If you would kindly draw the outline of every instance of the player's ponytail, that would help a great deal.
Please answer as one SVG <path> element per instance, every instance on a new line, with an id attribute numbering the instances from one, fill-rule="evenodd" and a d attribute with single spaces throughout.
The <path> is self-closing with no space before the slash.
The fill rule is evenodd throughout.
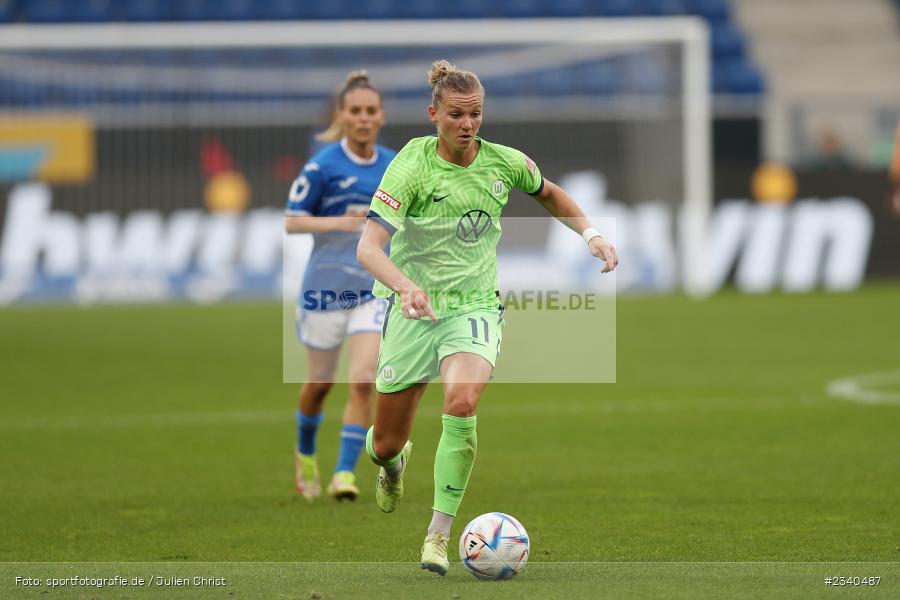
<path id="1" fill-rule="evenodd" d="M 451 64 L 446 60 L 440 60 L 433 63 L 427 74 L 427 80 L 432 89 L 432 103 L 436 108 L 442 100 L 444 91 L 449 91 L 461 93 L 470 93 L 479 92 L 484 96 L 484 89 L 476 73 L 462 70 Z"/>
<path id="2" fill-rule="evenodd" d="M 357 70 L 349 73 L 345 82 L 335 95 L 334 110 L 332 116 L 332 121 L 328 129 L 316 135 L 314 139 L 324 142 L 335 142 L 339 140 L 343 137 L 343 129 L 339 119 L 339 113 L 343 108 L 346 94 L 355 89 L 369 89 L 375 92 L 381 99 L 381 92 L 373 86 L 369 78 L 368 73 L 364 70 Z"/>
<path id="3" fill-rule="evenodd" d="M 336 102 L 333 103 L 332 117 L 332 121 L 327 129 L 315 135 L 315 139 L 322 142 L 335 142 L 342 138 L 343 134 L 343 128 L 338 118 L 338 115 L 340 111 Z"/>

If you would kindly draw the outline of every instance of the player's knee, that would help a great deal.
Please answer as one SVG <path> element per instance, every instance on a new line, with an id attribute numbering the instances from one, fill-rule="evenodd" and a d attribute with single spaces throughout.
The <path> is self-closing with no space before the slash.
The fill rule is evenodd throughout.
<path id="1" fill-rule="evenodd" d="M 362 407 L 366 407 L 370 406 L 372 397 L 374 390 L 374 384 L 369 381 L 361 381 L 357 380 L 349 384 L 350 397 L 353 402 Z"/>
<path id="2" fill-rule="evenodd" d="M 310 393 L 318 400 L 324 399 L 334 384 L 328 381 L 317 381 L 313 380 L 305 384 Z"/>
<path id="3" fill-rule="evenodd" d="M 475 414 L 479 396 L 477 390 L 468 386 L 456 386 L 448 391 L 445 400 L 445 413 L 452 416 L 463 417 L 469 417 Z"/>

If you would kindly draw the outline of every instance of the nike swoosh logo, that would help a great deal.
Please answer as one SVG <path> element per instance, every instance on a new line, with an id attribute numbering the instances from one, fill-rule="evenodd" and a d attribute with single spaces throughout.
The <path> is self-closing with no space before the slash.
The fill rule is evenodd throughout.
<path id="1" fill-rule="evenodd" d="M 461 492 L 465 491 L 465 488 L 461 488 L 463 489 L 452 487 L 451 485 L 447 484 L 446 487 L 447 490 Z"/>
<path id="2" fill-rule="evenodd" d="M 438 202 L 444 199 L 450 195 L 452 194 L 448 194 L 440 197 L 433 197 L 433 202 Z"/>

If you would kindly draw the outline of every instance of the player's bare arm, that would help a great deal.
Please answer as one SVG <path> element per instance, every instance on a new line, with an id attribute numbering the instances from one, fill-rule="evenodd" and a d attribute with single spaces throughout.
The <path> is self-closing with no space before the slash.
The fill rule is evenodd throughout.
<path id="1" fill-rule="evenodd" d="M 366 221 L 357 250 L 357 260 L 365 268 L 378 280 L 385 284 L 398 295 L 401 305 L 402 313 L 406 318 L 417 319 L 427 316 L 434 322 L 438 321 L 428 296 L 398 268 L 383 250 L 390 240 L 390 233 L 379 224 L 373 221 Z"/>
<path id="2" fill-rule="evenodd" d="M 891 188 L 891 202 L 896 212 L 900 212 L 900 122 L 898 122 L 895 139 L 893 153 L 889 169 L 889 181 Z"/>
<path id="3" fill-rule="evenodd" d="M 543 188 L 535 197 L 539 204 L 550 214 L 572 230 L 581 235 L 592 228 L 591 223 L 571 197 L 560 187 L 546 178 Z M 605 262 L 602 272 L 606 273 L 615 269 L 618 263 L 618 259 L 615 248 L 611 243 L 600 235 L 589 237 L 588 244 L 591 254 Z"/>
<path id="4" fill-rule="evenodd" d="M 342 232 L 357 232 L 362 228 L 365 221 L 364 212 L 357 213 L 348 211 L 345 215 L 328 217 L 305 215 L 287 215 L 284 219 L 285 231 L 290 234 L 307 233 Z"/>
<path id="5" fill-rule="evenodd" d="M 893 155 L 890 168 L 890 179 L 894 186 L 900 187 L 900 121 L 898 123 L 895 140 Z"/>

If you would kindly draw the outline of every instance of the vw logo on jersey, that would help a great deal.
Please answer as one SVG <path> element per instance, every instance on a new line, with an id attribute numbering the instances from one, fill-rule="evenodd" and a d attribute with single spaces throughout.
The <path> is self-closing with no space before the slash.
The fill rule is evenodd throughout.
<path id="1" fill-rule="evenodd" d="M 502 180 L 498 179 L 494 182 L 491 190 L 494 196 L 498 197 L 502 197 L 506 191 L 505 186 Z"/>
<path id="2" fill-rule="evenodd" d="M 390 383 L 395 379 L 396 375 L 393 367 L 389 365 L 385 365 L 382 369 L 381 374 L 382 378 L 385 383 Z"/>
<path id="3" fill-rule="evenodd" d="M 458 223 L 457 230 L 457 237 L 464 242 L 471 243 L 475 242 L 481 238 L 492 226 L 492 217 L 486 212 L 479 209 L 473 209 L 464 214 Z"/>

